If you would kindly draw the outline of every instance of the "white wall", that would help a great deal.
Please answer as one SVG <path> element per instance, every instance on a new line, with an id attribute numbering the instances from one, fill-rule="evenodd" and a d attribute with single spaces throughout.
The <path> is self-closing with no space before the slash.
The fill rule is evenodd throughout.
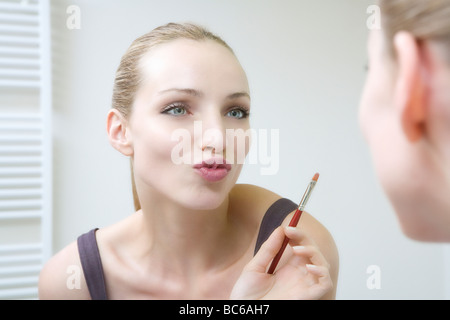
<path id="1" fill-rule="evenodd" d="M 108 144 L 105 128 L 106 114 L 110 106 L 113 78 L 121 56 L 133 39 L 157 26 L 171 21 L 178 22 L 190 21 L 202 24 L 223 37 L 233 48 L 248 74 L 252 96 L 252 124 L 254 128 L 278 129 L 280 134 L 279 156 L 280 168 L 276 175 L 262 176 L 257 165 L 246 166 L 239 182 L 257 184 L 298 202 L 308 181 L 317 170 L 322 175 L 307 209 L 333 233 L 340 253 L 339 299 L 439 299 L 445 297 L 444 278 L 444 251 L 441 245 L 417 243 L 405 238 L 374 176 L 370 157 L 357 123 L 358 102 L 365 75 L 366 53 L 365 49 L 367 8 L 371 1 L 340 0 L 292 1 L 247 1 L 235 0 L 223 1 L 75 0 L 53 0 L 52 21 L 54 36 L 54 161 L 55 219 L 54 226 L 55 250 L 59 250 L 85 231 L 113 223 L 133 212 L 131 197 L 128 159 L 124 158 Z M 378 266 L 381 273 L 381 288 L 369 290 L 366 283 L 370 275 L 365 271 L 372 265 Z M 80 29 L 68 29 L 66 23 L 70 15 L 65 12 L 71 4 L 80 7 Z"/>

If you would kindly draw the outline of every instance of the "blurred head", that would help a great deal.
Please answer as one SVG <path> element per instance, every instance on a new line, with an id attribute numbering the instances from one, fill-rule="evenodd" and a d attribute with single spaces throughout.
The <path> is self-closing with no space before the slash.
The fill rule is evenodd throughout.
<path id="1" fill-rule="evenodd" d="M 237 180 L 242 166 L 231 158 L 236 152 L 226 152 L 231 148 L 226 135 L 229 130 L 249 129 L 250 96 L 246 75 L 230 47 L 220 38 L 201 27 L 191 24 L 177 24 L 171 23 L 157 28 L 134 41 L 122 58 L 116 74 L 113 96 L 113 108 L 108 115 L 108 132 L 111 143 L 117 150 L 131 158 L 135 206 L 138 211 L 141 205 L 139 199 L 148 194 L 158 195 L 179 203 L 184 206 L 199 209 L 211 209 L 221 204 Z M 216 163 L 228 162 L 227 172 L 222 180 L 220 173 L 211 174 L 198 169 L 196 165 L 213 158 Z"/>
<path id="2" fill-rule="evenodd" d="M 360 124 L 371 150 L 377 175 L 397 214 L 404 232 L 413 239 L 436 241 L 450 241 L 450 61 L 450 0 L 380 0 L 382 30 L 372 30 L 368 40 L 369 70 L 360 105 Z"/>

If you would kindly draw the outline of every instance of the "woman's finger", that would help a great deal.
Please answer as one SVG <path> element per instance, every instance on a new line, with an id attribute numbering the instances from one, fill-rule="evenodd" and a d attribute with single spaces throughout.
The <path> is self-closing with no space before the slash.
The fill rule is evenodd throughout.
<path id="1" fill-rule="evenodd" d="M 317 281 L 318 287 L 319 288 L 324 291 L 328 291 L 332 289 L 333 285 L 330 274 L 329 273 L 329 268 L 323 266 L 319 266 L 310 264 L 307 264 L 306 267 L 309 273 L 310 273 L 317 277 Z"/>
<path id="2" fill-rule="evenodd" d="M 305 232 L 299 230 L 301 229 L 294 227 L 287 226 L 289 227 L 284 227 L 286 236 L 290 239 L 290 242 L 296 245 L 305 245 L 303 246 L 310 245 L 316 245 L 312 238 L 308 236 Z"/>
<path id="3" fill-rule="evenodd" d="M 307 271 L 316 276 L 320 278 L 329 276 L 329 270 L 327 267 L 323 266 L 319 266 L 312 264 L 305 264 Z"/>
<path id="4" fill-rule="evenodd" d="M 318 249 L 316 246 L 310 246 L 293 246 L 292 248 L 295 255 L 300 256 L 304 258 L 307 258 L 313 265 L 322 266 L 329 268 L 329 264 L 328 262 L 323 255 Z"/>
<path id="5" fill-rule="evenodd" d="M 265 273 L 268 266 L 271 262 L 280 249 L 284 239 L 285 235 L 281 227 L 277 227 L 270 236 L 263 244 L 257 253 L 249 263 L 245 266 L 246 271 L 253 271 L 263 273 Z"/>

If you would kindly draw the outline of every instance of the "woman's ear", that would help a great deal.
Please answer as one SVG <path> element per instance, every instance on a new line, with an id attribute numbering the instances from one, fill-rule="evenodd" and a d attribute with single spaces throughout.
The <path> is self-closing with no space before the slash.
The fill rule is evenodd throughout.
<path id="1" fill-rule="evenodd" d="M 421 52 L 420 46 L 414 37 L 409 33 L 403 31 L 396 34 L 394 38 L 394 45 L 397 56 L 397 62 L 398 66 L 396 86 L 394 93 L 394 100 L 402 126 L 403 131 L 405 135 L 410 142 L 415 142 L 421 139 L 425 133 L 427 102 L 426 96 L 427 88 L 424 71 L 426 67 L 424 58 Z"/>
<path id="2" fill-rule="evenodd" d="M 108 112 L 107 119 L 107 131 L 110 143 L 117 150 L 123 154 L 127 156 L 133 156 L 133 147 L 131 139 L 131 135 L 128 127 L 127 122 L 121 113 L 116 109 L 112 109 Z"/>

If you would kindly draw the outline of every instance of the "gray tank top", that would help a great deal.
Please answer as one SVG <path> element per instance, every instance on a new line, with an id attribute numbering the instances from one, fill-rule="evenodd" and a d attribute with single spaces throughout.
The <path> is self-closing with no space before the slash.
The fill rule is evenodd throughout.
<path id="1" fill-rule="evenodd" d="M 96 228 L 78 237 L 77 241 L 79 254 L 85 278 L 91 298 L 94 300 L 107 300 L 106 286 L 101 259 L 96 239 L 95 233 L 98 228 Z M 286 198 L 281 198 L 273 203 L 266 212 L 261 223 L 254 252 L 255 255 L 262 245 L 276 228 L 281 225 L 286 216 L 297 208 L 297 204 Z"/>

